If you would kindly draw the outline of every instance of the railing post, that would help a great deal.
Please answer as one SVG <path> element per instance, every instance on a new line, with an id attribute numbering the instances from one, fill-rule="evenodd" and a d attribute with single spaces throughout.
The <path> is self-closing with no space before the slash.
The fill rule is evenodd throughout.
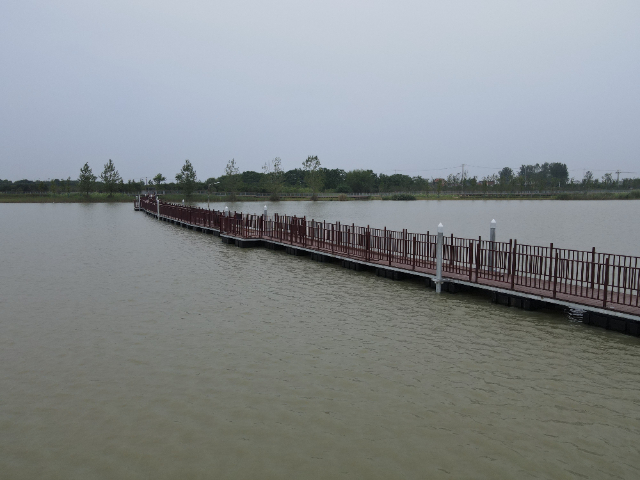
<path id="1" fill-rule="evenodd" d="M 430 236 L 430 231 L 427 231 L 426 236 L 426 240 L 422 257 L 423 257 L 425 263 L 424 264 L 428 269 L 430 264 L 431 266 L 431 252 L 430 247 L 431 249 Z"/>
<path id="2" fill-rule="evenodd" d="M 494 255 L 496 236 L 496 220 L 492 219 L 490 226 L 490 236 L 489 241 L 490 239 L 489 254 L 488 263 L 489 271 L 493 273 Z"/>
<path id="3" fill-rule="evenodd" d="M 384 235 L 384 243 L 382 249 L 383 250 L 383 254 L 388 251 L 388 241 L 387 236 L 386 227 L 385 225 L 383 232 L 384 232 L 383 237 Z M 379 259 L 383 261 L 383 257 Z"/>
<path id="4" fill-rule="evenodd" d="M 406 264 L 407 251 L 408 249 L 407 229 L 403 229 L 402 236 L 403 241 L 402 245 L 403 247 L 402 249 L 403 263 Z"/>
<path id="5" fill-rule="evenodd" d="M 557 249 L 556 251 L 554 268 L 553 289 L 553 298 L 556 298 L 557 284 L 558 265 L 559 259 L 559 255 Z"/>
<path id="6" fill-rule="evenodd" d="M 160 220 L 160 201 L 158 197 L 156 195 L 157 209 L 157 219 Z"/>
<path id="7" fill-rule="evenodd" d="M 454 236 L 452 232 L 450 239 L 451 237 L 451 240 L 449 250 L 449 264 L 453 272 L 454 259 L 456 258 L 455 254 L 456 252 L 455 247 Z"/>
<path id="8" fill-rule="evenodd" d="M 477 249 L 476 254 L 476 259 L 475 272 L 476 282 L 478 282 L 480 266 L 481 264 L 481 259 L 482 249 L 481 245 L 482 239 L 481 241 L 481 236 L 479 236 Z"/>
<path id="9" fill-rule="evenodd" d="M 312 218 L 310 230 L 311 244 L 312 246 L 316 246 L 315 243 L 315 220 L 313 219 Z"/>
<path id="10" fill-rule="evenodd" d="M 321 244 L 322 248 L 326 248 L 326 239 L 327 233 L 326 224 L 326 220 L 323 220 L 322 227 L 322 240 Z"/>
<path id="11" fill-rule="evenodd" d="M 366 260 L 369 261 L 370 261 L 370 227 L 368 224 L 366 234 Z"/>
<path id="12" fill-rule="evenodd" d="M 509 251 L 504 258 L 505 258 L 504 263 L 503 270 L 505 271 L 506 275 L 506 280 L 510 282 L 509 274 L 511 263 L 511 256 L 513 249 L 513 241 L 511 238 L 509 241 Z"/>
<path id="13" fill-rule="evenodd" d="M 443 225 L 441 222 L 438 226 L 438 232 L 436 248 L 436 260 L 437 264 L 436 271 L 436 293 L 441 293 L 442 277 L 443 250 Z"/>
<path id="14" fill-rule="evenodd" d="M 331 224 L 331 235 L 330 239 L 331 245 L 331 250 L 333 254 L 334 252 L 334 243 L 335 233 L 334 224 Z"/>
<path id="15" fill-rule="evenodd" d="M 603 306 L 603 308 L 606 308 L 607 302 L 607 293 L 609 281 L 609 258 L 608 256 L 605 262 L 605 270 L 604 275 L 605 273 L 604 285 Z"/>
<path id="16" fill-rule="evenodd" d="M 596 254 L 595 247 L 592 248 L 591 269 L 591 278 L 590 276 L 591 282 L 591 296 L 593 297 L 594 290 L 595 270 L 595 256 Z"/>
<path id="17" fill-rule="evenodd" d="M 352 256 L 355 256 L 356 254 L 356 248 L 355 241 L 356 237 L 355 232 L 356 231 L 355 227 L 355 223 L 352 223 L 351 232 L 351 252 Z"/>
<path id="18" fill-rule="evenodd" d="M 303 246 L 306 247 L 307 245 L 307 230 L 306 215 L 303 219 L 302 229 L 303 241 Z"/>
<path id="19" fill-rule="evenodd" d="M 510 277 L 511 285 L 511 289 L 514 290 L 515 280 L 516 266 L 517 244 L 517 240 L 514 240 L 513 244 L 511 248 L 511 258 L 510 256 L 511 264 L 511 272 Z"/>
<path id="20" fill-rule="evenodd" d="M 469 240 L 468 255 L 468 261 L 469 279 L 470 283 L 472 281 L 473 263 L 473 240 Z"/>
<path id="21" fill-rule="evenodd" d="M 412 270 L 415 270 L 416 262 L 416 255 L 417 243 L 416 236 L 414 233 L 413 238 L 412 258 Z"/>

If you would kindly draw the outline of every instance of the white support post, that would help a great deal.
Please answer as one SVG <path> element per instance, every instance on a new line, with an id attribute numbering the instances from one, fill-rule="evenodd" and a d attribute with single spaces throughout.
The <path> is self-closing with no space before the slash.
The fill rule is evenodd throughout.
<path id="1" fill-rule="evenodd" d="M 159 199 L 156 195 L 157 207 L 157 219 L 160 220 L 160 206 Z"/>
<path id="2" fill-rule="evenodd" d="M 229 217 L 229 210 L 228 206 L 225 206 L 224 211 L 224 215 L 225 217 Z"/>
<path id="3" fill-rule="evenodd" d="M 496 219 L 492 219 L 490 226 L 490 237 L 489 254 L 488 263 L 489 271 L 493 271 L 493 264 L 495 247 L 496 235 Z"/>
<path id="4" fill-rule="evenodd" d="M 267 220 L 267 216 L 268 210 L 266 205 L 264 205 L 263 216 L 265 222 Z"/>
<path id="5" fill-rule="evenodd" d="M 436 293 L 441 293 L 441 287 L 443 282 L 442 277 L 443 251 L 443 225 L 444 224 L 440 223 L 437 230 L 438 234 L 437 238 L 436 253 L 437 268 L 436 273 Z"/>

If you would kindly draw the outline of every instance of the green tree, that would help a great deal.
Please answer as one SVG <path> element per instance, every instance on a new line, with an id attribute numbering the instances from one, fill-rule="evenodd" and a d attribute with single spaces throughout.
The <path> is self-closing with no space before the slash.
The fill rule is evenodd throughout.
<path id="1" fill-rule="evenodd" d="M 486 176 L 482 179 L 483 193 L 486 195 L 488 192 L 489 188 L 494 186 L 499 177 L 497 175 L 493 174 L 491 175 Z M 474 179 L 476 184 L 477 184 L 477 180 L 475 176 Z"/>
<path id="2" fill-rule="evenodd" d="M 583 185 L 587 191 L 592 186 L 593 182 L 593 174 L 591 171 L 587 171 L 584 175 L 582 182 Z"/>
<path id="3" fill-rule="evenodd" d="M 371 170 L 356 169 L 348 172 L 347 171 L 345 181 L 352 193 L 363 193 L 372 192 L 376 179 L 376 174 Z M 389 189 L 387 185 L 387 190 Z"/>
<path id="4" fill-rule="evenodd" d="M 526 188 L 534 183 L 536 177 L 540 171 L 540 164 L 534 165 L 521 165 L 519 172 L 519 176 L 523 178 L 523 186 L 526 190 Z"/>
<path id="5" fill-rule="evenodd" d="M 305 180 L 305 171 L 299 168 L 295 168 L 284 173 L 284 182 L 286 186 L 291 187 L 298 189 L 304 186 Z"/>
<path id="6" fill-rule="evenodd" d="M 236 195 L 238 184 L 240 180 L 239 173 L 239 167 L 237 166 L 234 158 L 230 159 L 225 168 L 225 176 L 224 183 L 226 188 L 230 193 L 229 200 L 234 201 L 237 199 Z"/>
<path id="7" fill-rule="evenodd" d="M 429 193 L 429 180 L 425 179 L 418 175 L 411 178 L 412 182 L 411 191 L 419 192 L 424 191 L 427 196 Z"/>
<path id="8" fill-rule="evenodd" d="M 139 193 L 141 192 L 143 188 L 144 182 L 137 182 L 134 180 L 130 180 L 125 184 L 123 184 L 123 189 L 125 189 L 128 193 L 132 193 L 134 194 Z"/>
<path id="9" fill-rule="evenodd" d="M 324 185 L 325 189 L 329 189 L 333 190 L 337 189 L 340 185 L 344 183 L 346 172 L 341 169 L 330 169 L 322 168 L 323 175 L 324 179 Z"/>
<path id="10" fill-rule="evenodd" d="M 568 168 L 566 164 L 557 162 L 552 162 L 554 163 L 550 163 L 548 168 L 549 174 L 554 184 L 558 184 L 564 185 L 569 181 L 569 177 Z"/>
<path id="11" fill-rule="evenodd" d="M 50 183 L 49 190 L 52 194 L 53 195 L 55 196 L 57 192 L 57 187 L 56 180 L 52 179 Z"/>
<path id="12" fill-rule="evenodd" d="M 87 197 L 95 186 L 95 182 L 97 178 L 93 173 L 87 162 L 80 170 L 80 175 L 78 179 L 78 186 L 80 191 L 85 193 Z"/>
<path id="13" fill-rule="evenodd" d="M 323 172 L 321 169 L 321 164 L 317 156 L 308 156 L 307 159 L 302 162 L 303 168 L 305 172 L 305 181 L 312 191 L 312 200 L 317 200 L 317 193 L 323 189 L 324 179 Z"/>
<path id="14" fill-rule="evenodd" d="M 228 161 L 227 165 L 225 168 L 225 175 L 229 176 L 238 175 L 239 173 L 239 168 L 236 163 L 234 158 L 232 158 L 232 159 Z"/>
<path id="15" fill-rule="evenodd" d="M 220 183 L 219 180 L 214 177 L 210 177 L 204 182 L 208 187 L 209 188 L 215 188 L 217 192 L 217 188 L 216 185 Z"/>
<path id="16" fill-rule="evenodd" d="M 221 184 L 220 180 L 215 178 L 216 177 L 209 177 L 204 183 L 204 185 L 207 189 L 208 195 L 210 195 L 212 191 L 215 192 L 219 191 L 220 185 Z"/>
<path id="17" fill-rule="evenodd" d="M 411 191 L 413 187 L 413 180 L 410 176 L 398 173 L 389 176 L 385 176 L 384 183 L 386 190 L 390 192 L 400 192 Z"/>
<path id="18" fill-rule="evenodd" d="M 258 191 L 263 187 L 264 183 L 264 174 L 254 171 L 245 171 L 240 174 L 241 184 L 241 189 L 247 191 Z"/>
<path id="19" fill-rule="evenodd" d="M 270 200 L 274 201 L 279 200 L 279 196 L 284 184 L 284 173 L 281 167 L 281 161 L 280 157 L 275 157 L 275 158 L 265 163 L 262 168 L 264 176 L 265 185 L 270 194 Z"/>
<path id="20" fill-rule="evenodd" d="M 99 175 L 104 185 L 105 190 L 108 194 L 109 198 L 116 189 L 118 185 L 122 180 L 111 159 L 104 165 L 104 171 Z"/>
<path id="21" fill-rule="evenodd" d="M 505 167 L 499 171 L 499 180 L 500 186 L 504 189 L 508 187 L 510 185 L 514 178 L 514 174 L 513 170 L 509 167 Z"/>
<path id="22" fill-rule="evenodd" d="M 47 188 L 46 184 L 42 181 L 39 181 L 38 184 L 38 190 L 40 193 L 44 193 L 47 189 Z"/>
<path id="23" fill-rule="evenodd" d="M 154 184 L 158 187 L 164 182 L 166 181 L 166 178 L 160 173 L 158 173 L 152 180 Z"/>
<path id="24" fill-rule="evenodd" d="M 16 191 L 20 191 L 23 193 L 34 191 L 36 188 L 36 186 L 33 181 L 28 180 L 26 179 L 22 179 L 24 180 L 19 180 L 14 182 L 13 184 L 16 189 Z"/>
<path id="25" fill-rule="evenodd" d="M 192 165 L 188 159 L 187 159 L 184 164 L 179 173 L 175 175 L 176 182 L 177 182 L 179 187 L 187 198 L 190 198 L 195 188 L 197 180 L 197 176 L 195 171 Z"/>
<path id="26" fill-rule="evenodd" d="M 65 182 L 65 191 L 67 194 L 67 196 L 69 196 L 71 191 L 71 179 L 69 176 Z"/>
<path id="27" fill-rule="evenodd" d="M 415 193 L 426 191 L 427 196 L 428 194 L 428 182 L 420 176 L 411 177 L 410 192 Z"/>

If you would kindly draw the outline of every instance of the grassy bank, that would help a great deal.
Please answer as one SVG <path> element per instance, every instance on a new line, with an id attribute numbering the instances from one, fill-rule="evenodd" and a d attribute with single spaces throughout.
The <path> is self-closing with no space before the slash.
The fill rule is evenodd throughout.
<path id="1" fill-rule="evenodd" d="M 640 199 L 640 190 L 633 190 L 626 192 L 606 193 L 588 192 L 565 193 L 554 195 L 520 196 L 516 194 L 510 195 L 463 196 L 455 194 L 443 194 L 439 196 L 435 193 L 426 195 L 395 194 L 391 195 L 385 194 L 354 198 L 344 194 L 334 197 L 318 197 L 319 201 L 353 201 L 380 200 L 395 201 L 418 200 L 539 200 L 617 200 Z M 78 193 L 64 194 L 53 195 L 21 194 L 0 194 L 0 203 L 103 203 L 134 202 L 134 196 L 121 194 L 115 194 L 110 197 L 106 194 L 94 193 L 88 196 Z M 267 196 L 242 196 L 238 195 L 234 199 L 222 196 L 209 196 L 210 202 L 264 202 L 271 201 Z M 178 194 L 168 194 L 160 197 L 165 201 L 177 203 L 181 203 L 185 196 Z M 207 202 L 207 195 L 201 194 L 195 194 L 189 199 L 189 203 Z M 311 197 L 281 197 L 279 201 L 311 201 Z"/>
<path id="2" fill-rule="evenodd" d="M 553 198 L 560 200 L 617 200 L 640 199 L 640 190 L 632 190 L 628 192 L 623 192 L 611 193 L 607 192 L 603 193 L 594 192 L 586 194 L 585 193 L 565 194 L 560 194 Z"/>
<path id="3" fill-rule="evenodd" d="M 68 196 L 66 194 L 52 195 L 20 194 L 0 194 L 0 203 L 108 203 L 129 202 L 133 203 L 134 197 L 130 195 L 115 194 L 110 197 L 106 194 L 95 193 L 88 196 L 77 193 L 73 193 Z"/>

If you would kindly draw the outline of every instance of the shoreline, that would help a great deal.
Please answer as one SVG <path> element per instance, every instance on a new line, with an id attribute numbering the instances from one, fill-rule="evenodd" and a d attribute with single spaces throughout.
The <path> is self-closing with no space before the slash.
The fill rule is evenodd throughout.
<path id="1" fill-rule="evenodd" d="M 564 201 L 571 200 L 575 201 L 588 200 L 640 200 L 640 190 L 632 190 L 627 192 L 605 193 L 592 192 L 588 193 L 582 192 L 568 194 L 564 193 L 553 195 L 540 194 L 524 195 L 517 194 L 491 195 L 465 195 L 453 194 L 439 195 L 435 194 L 425 195 L 399 195 L 400 198 L 392 198 L 394 194 L 359 197 L 351 197 L 344 195 L 333 197 L 319 197 L 316 201 L 416 201 L 451 200 L 455 201 L 492 200 L 555 200 Z M 110 197 L 103 194 L 93 194 L 87 197 L 81 194 L 61 195 L 2 194 L 0 195 L 0 203 L 122 203 L 133 202 L 136 196 L 131 195 L 117 194 Z M 313 201 L 310 196 L 302 197 L 282 197 L 278 200 L 272 200 L 267 196 L 238 196 L 233 200 L 226 196 L 219 196 L 209 197 L 200 193 L 192 196 L 186 203 L 219 202 L 266 202 Z M 184 196 L 175 194 L 159 195 L 168 202 L 181 203 Z"/>

